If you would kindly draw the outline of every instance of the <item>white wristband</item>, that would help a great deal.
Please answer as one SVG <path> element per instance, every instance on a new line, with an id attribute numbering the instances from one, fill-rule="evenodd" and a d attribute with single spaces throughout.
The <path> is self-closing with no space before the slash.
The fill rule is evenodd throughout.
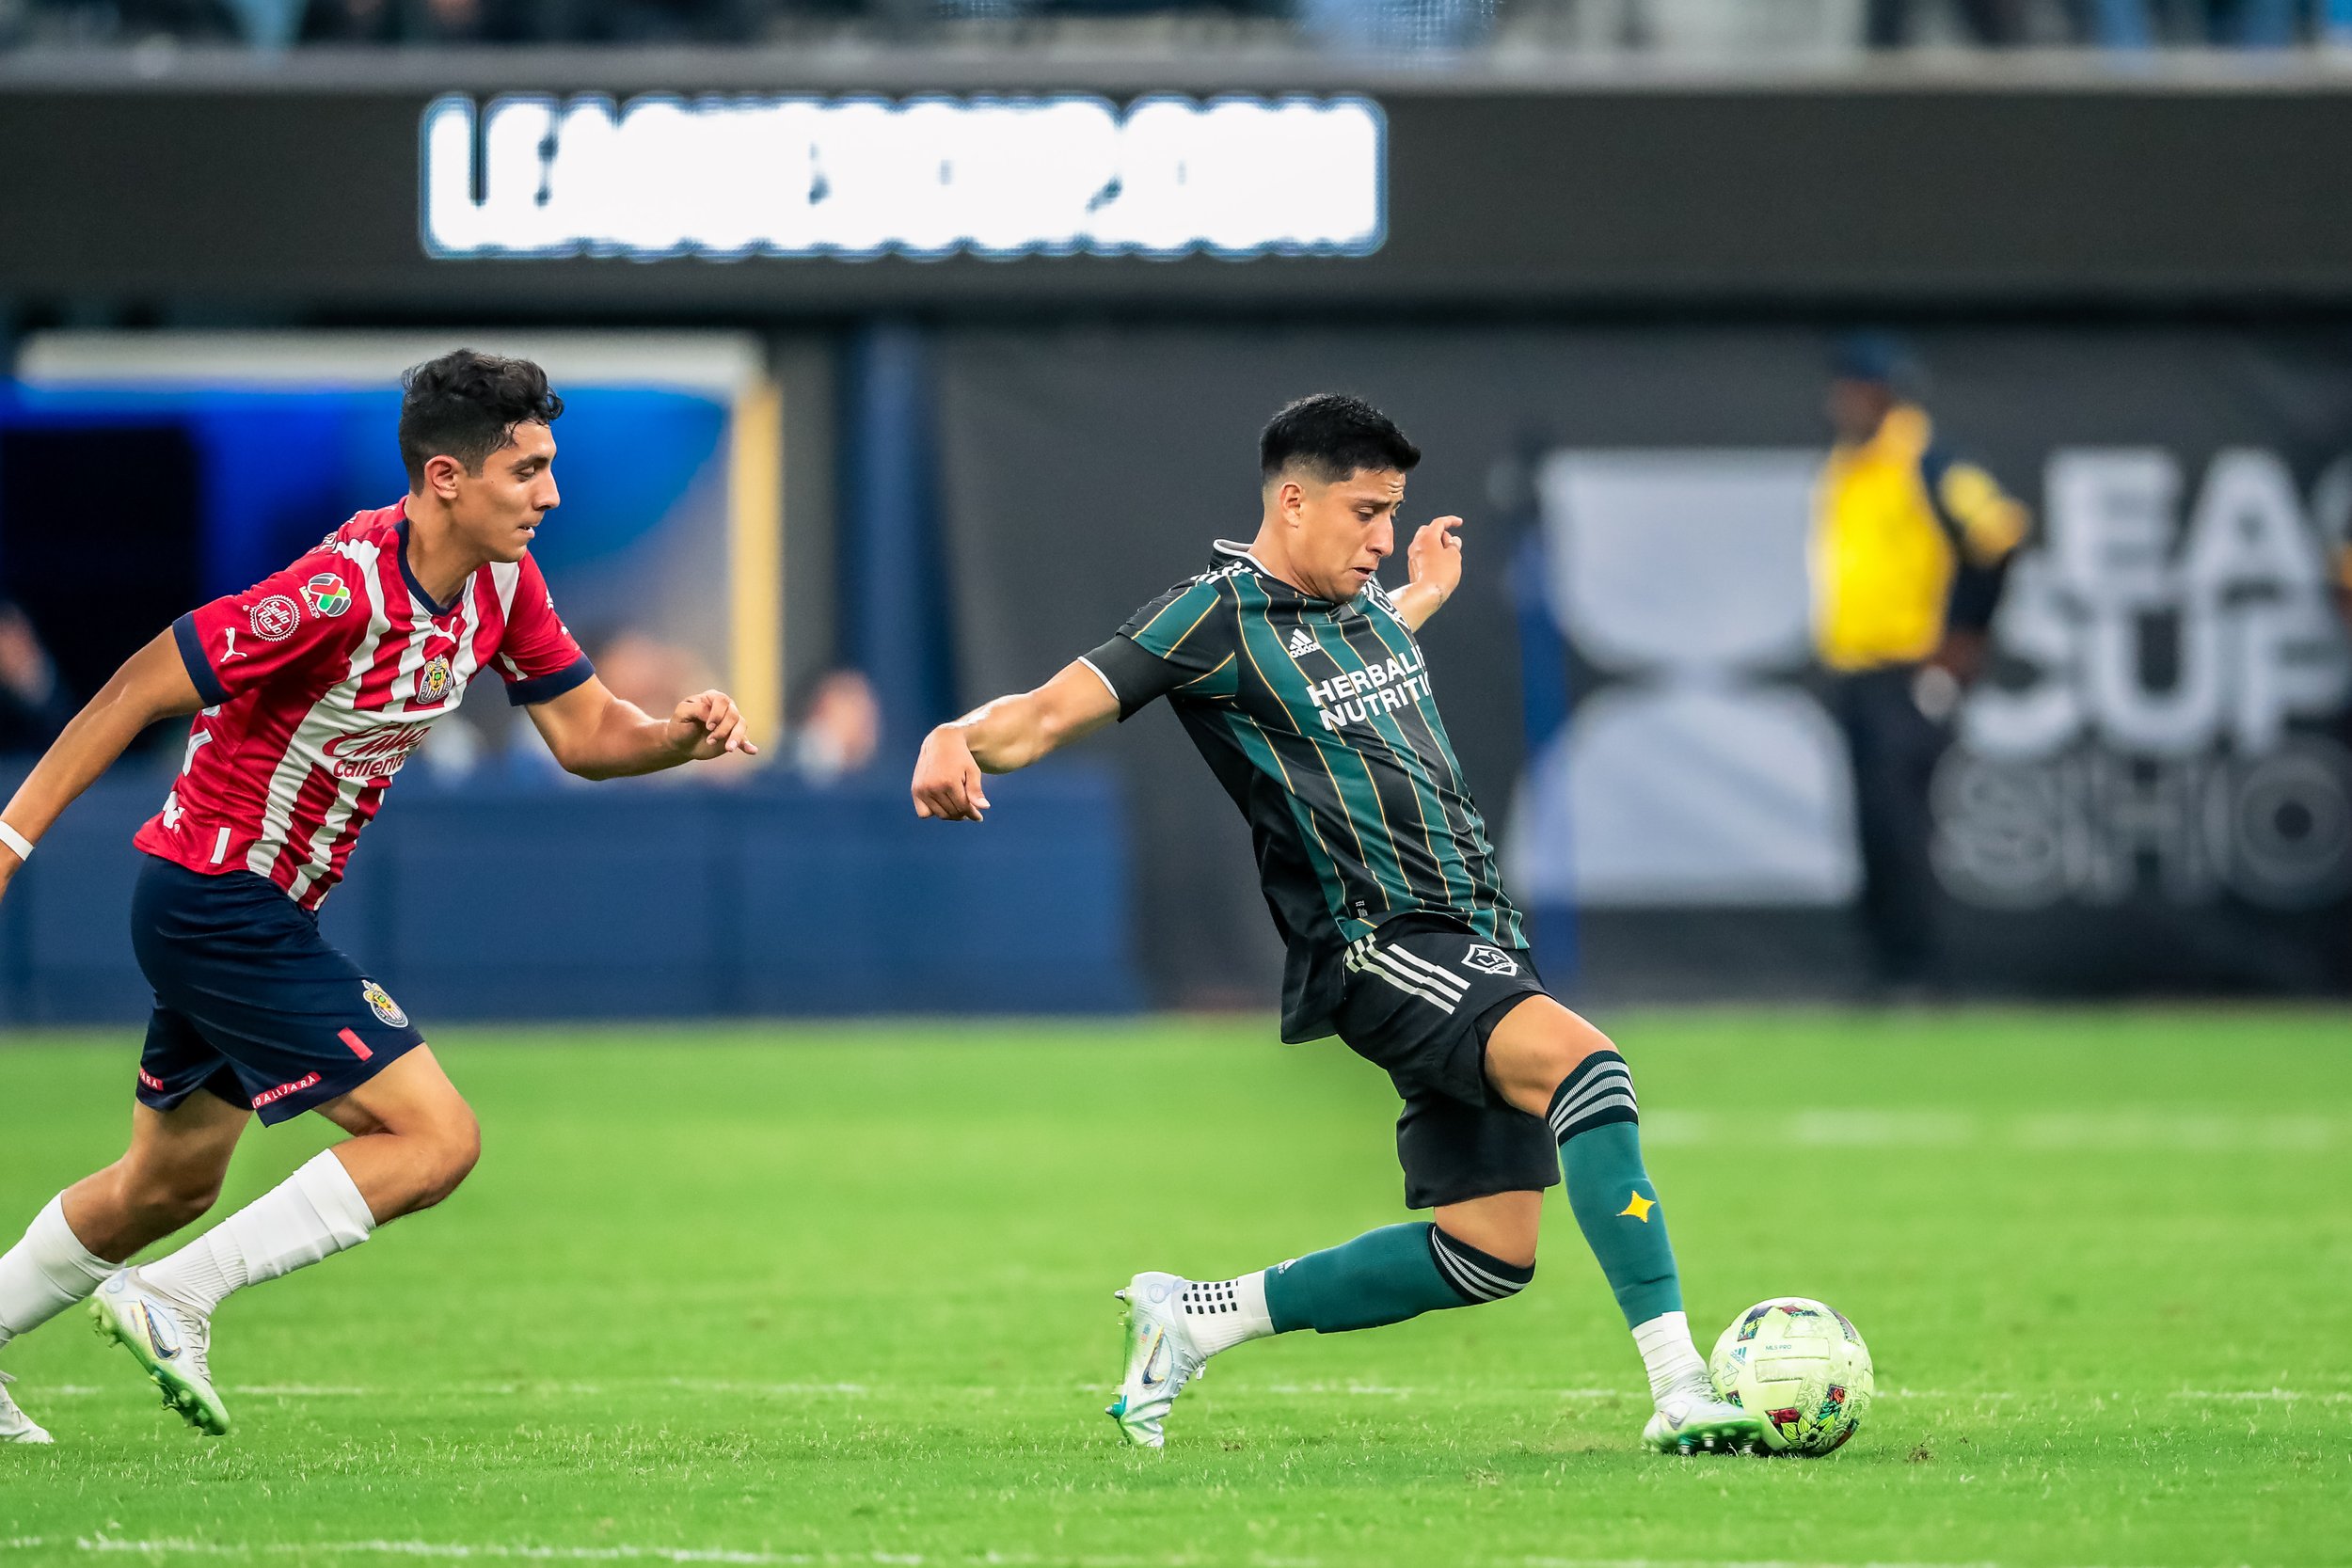
<path id="1" fill-rule="evenodd" d="M 33 850 L 33 843 L 12 827 L 0 820 L 0 845 L 4 845 L 17 856 L 20 862 L 28 860 Z"/>

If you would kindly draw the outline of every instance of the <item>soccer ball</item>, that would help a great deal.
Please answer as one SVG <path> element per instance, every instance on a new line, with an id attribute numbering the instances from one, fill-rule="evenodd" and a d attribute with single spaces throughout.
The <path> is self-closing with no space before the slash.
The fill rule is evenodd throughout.
<path id="1" fill-rule="evenodd" d="M 1810 1456 L 1830 1453 L 1847 1441 L 1864 1420 L 1874 1394 L 1874 1375 L 1868 1350 L 1851 1323 L 1826 1304 L 1804 1298 L 1779 1298 L 1762 1302 L 1740 1314 L 1723 1333 L 1710 1360 L 1710 1375 L 1720 1397 L 1762 1417 L 1765 1443 L 1772 1452 Z"/>

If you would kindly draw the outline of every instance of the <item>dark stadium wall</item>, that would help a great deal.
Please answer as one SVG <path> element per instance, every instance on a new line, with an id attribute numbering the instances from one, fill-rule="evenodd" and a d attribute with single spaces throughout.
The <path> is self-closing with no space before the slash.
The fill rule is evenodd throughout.
<path id="1" fill-rule="evenodd" d="M 935 399 L 939 526 L 960 700 L 1034 683 L 1254 518 L 1250 438 L 1277 403 L 1316 387 L 1344 386 L 1388 406 L 1428 450 L 1410 509 L 1470 517 L 1468 584 L 1427 638 L 1449 722 L 1489 818 L 1533 847 L 1514 849 L 1578 984 L 1661 995 L 1836 992 L 1856 961 L 1829 881 L 1696 902 L 1633 869 L 1597 893 L 1576 866 L 1593 814 L 1552 813 L 1574 745 L 1528 715 L 1539 677 L 1558 676 L 1579 734 L 1595 734 L 1593 701 L 1646 689 L 1569 627 L 1564 653 L 1534 645 L 1513 557 L 1560 524 L 1542 499 L 1547 464 L 1581 453 L 1818 455 L 1826 324 L 1909 324 L 1946 432 L 2040 509 L 2063 451 L 2151 449 L 2173 467 L 2180 521 L 2240 449 L 2284 467 L 2314 550 L 2329 465 L 2352 444 L 2351 81 L 2312 65 L 2177 66 L 2130 77 L 2060 61 L 1998 85 L 1926 66 L 1876 81 L 1702 78 L 1504 84 L 1444 71 L 1106 80 L 1081 65 L 1021 64 L 1017 79 L 957 58 L 821 69 L 787 55 L 541 55 L 527 52 L 335 62 L 189 59 L 154 70 L 0 58 L 0 329 L 65 322 L 383 325 L 498 317 L 546 324 L 727 322 L 852 342 L 882 314 L 917 325 Z M 1386 232 L 1368 256 L 978 258 L 436 260 L 420 238 L 420 124 L 437 94 L 711 92 L 1104 91 L 1123 106 L 1157 91 L 1369 93 L 1386 120 Z M 2240 764 L 2258 704 L 2248 698 L 2223 736 L 2173 737 L 2163 755 L 2090 745 L 2028 772 L 1954 775 L 1980 827 L 1947 862 L 1978 901 L 1951 912 L 1976 984 L 2049 990 L 2343 988 L 2348 967 L 2324 767 L 2294 844 L 2252 843 L 2233 816 L 2278 781 Z M 1161 1002 L 1267 1004 L 1278 963 L 1239 823 L 1164 713 L 1094 743 L 1128 781 L 1140 888 L 1131 945 Z M 860 648 L 852 595 L 809 604 L 810 584 L 854 584 L 869 489 L 844 464 L 792 504 L 793 661 Z M 2230 580 L 2224 645 L 2275 633 L 2244 609 L 2292 597 L 2279 580 Z M 870 441 L 853 379 L 830 407 L 843 427 L 793 437 L 794 451 Z M 1796 694 L 1797 651 L 1746 673 Z M 2008 853 L 2018 844 L 2073 845 L 2058 862 Z M 2293 685 L 2320 666 L 2281 655 L 2273 671 Z M 2172 663 L 2142 675 L 2161 699 Z"/>
<path id="2" fill-rule="evenodd" d="M 1921 71 L 1878 84 L 1740 78 L 1502 85 L 1475 75 L 1333 66 L 1208 81 L 1171 66 L 1157 80 L 1108 83 L 1080 64 L 1023 63 L 1014 78 L 965 60 L 822 68 L 788 54 L 611 58 L 486 51 L 467 58 L 396 53 L 365 65 L 215 57 L 127 67 L 21 58 L 0 62 L 0 297 L 22 305 L 400 313 L 776 316 L 948 305 L 993 309 L 1279 307 L 1326 312 L 1384 304 L 1445 309 L 1789 302 L 1928 307 L 2046 304 L 2352 305 L 2352 227 L 2328 216 L 2352 209 L 2352 84 L 2318 65 L 2122 79 L 2111 71 L 2050 67 L 2003 86 Z M 1368 254 L 984 259 L 492 259 L 428 256 L 421 226 L 421 127 L 428 105 L 452 91 L 486 105 L 502 94 L 599 92 L 620 102 L 653 89 L 722 93 L 1110 92 L 1122 108 L 1157 91 L 1365 94 L 1385 126 L 1384 220 Z"/>
<path id="3" fill-rule="evenodd" d="M 2017 609 L 2008 664 L 1979 699 L 1990 752 L 1947 762 L 1942 830 L 1949 932 L 1963 984 L 1992 990 L 2333 990 L 2352 983 L 2343 933 L 2352 870 L 2352 784 L 2338 740 L 2344 649 L 2324 600 L 2325 548 L 2352 507 L 2352 331 L 2205 327 L 1946 325 L 1912 331 L 1940 433 L 2069 534 L 2035 544 L 2042 599 Z M 1767 455 L 1805 476 L 1828 441 L 1820 407 L 1829 332 L 1796 327 L 1258 328 L 1193 325 L 947 331 L 937 350 L 945 509 L 965 700 L 1031 685 L 1112 631 L 1135 605 L 1205 563 L 1210 541 L 1255 528 L 1254 432 L 1282 400 L 1332 387 L 1368 396 L 1399 419 L 1428 454 L 1408 491 L 1409 522 L 1454 510 L 1468 516 L 1466 584 L 1425 636 L 1441 705 L 1487 816 L 1509 839 L 1525 901 L 1580 905 L 1587 987 L 1606 994 L 1836 994 L 1856 974 L 1836 877 L 1687 891 L 1635 845 L 1604 888 L 1578 879 L 1577 861 L 1598 856 L 1554 806 L 1559 776 L 1531 766 L 1511 570 L 1529 515 L 1530 460 L 1633 451 L 1665 462 Z M 1163 1001 L 1265 1000 L 1279 964 L 1239 821 L 1168 714 L 1152 711 L 1098 744 L 1129 779 L 1137 835 L 1137 955 Z M 2072 485 L 2119 456 L 2171 476 L 2151 542 L 2144 605 L 2067 585 L 2067 562 L 2107 547 Z M 1578 714 L 1597 694 L 1643 697 L 1658 681 L 1571 630 L 1565 649 Z M 2141 624 L 2139 659 L 2122 696 L 2085 688 L 2095 627 Z M 1737 678 L 1783 705 L 1807 705 L 1800 638 L 1775 645 Z M 2078 735 L 2021 756 L 2019 713 L 2055 701 L 2082 706 Z M 1659 796 L 1708 784 L 1733 803 L 1773 782 L 1729 766 L 1652 778 Z M 1657 590 L 1656 618 L 1725 589 L 1703 561 Z M 1834 778 L 1810 823 L 1825 862 L 1842 853 Z M 1637 789 L 1641 758 L 1604 758 L 1580 788 Z M 1785 863 L 1786 845 L 1725 842 L 1725 859 Z M 1780 579 L 1802 584 L 1802 499 Z M 1629 832 L 1672 833 L 1672 818 L 1634 814 Z M 1817 772 L 1842 765 L 1815 746 Z"/>

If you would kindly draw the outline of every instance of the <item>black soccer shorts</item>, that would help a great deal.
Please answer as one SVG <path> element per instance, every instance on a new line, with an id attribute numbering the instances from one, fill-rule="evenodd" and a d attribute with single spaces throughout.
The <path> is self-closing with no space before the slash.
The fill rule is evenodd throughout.
<path id="1" fill-rule="evenodd" d="M 1486 1040 L 1504 1014 L 1529 995 L 1548 994 L 1527 951 L 1490 944 L 1459 922 L 1438 916 L 1407 915 L 1387 923 L 1348 948 L 1348 988 L 1333 1017 L 1338 1034 L 1354 1052 L 1388 1071 L 1405 1103 L 1397 1124 L 1398 1156 L 1406 1177 L 1406 1204 L 1412 1209 L 1432 1208 L 1503 1192 L 1545 1189 L 1561 1181 L 1558 1148 L 1544 1118 L 1512 1107 L 1492 1091 L 1485 1073 Z"/>

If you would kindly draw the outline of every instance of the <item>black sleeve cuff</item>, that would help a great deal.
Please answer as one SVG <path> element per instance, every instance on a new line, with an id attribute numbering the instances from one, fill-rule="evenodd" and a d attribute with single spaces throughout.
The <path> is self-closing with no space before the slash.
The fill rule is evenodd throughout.
<path id="1" fill-rule="evenodd" d="M 189 675 L 205 706 L 215 706 L 228 702 L 229 695 L 202 649 L 200 636 L 191 612 L 181 616 L 172 623 L 172 630 L 177 647 Z"/>
<path id="2" fill-rule="evenodd" d="M 518 706 L 550 702 L 584 684 L 596 674 L 590 658 L 584 654 L 562 671 L 509 684 L 508 690 L 509 704 Z"/>
<path id="3" fill-rule="evenodd" d="M 1120 704 L 1120 719 L 1121 722 L 1189 678 L 1184 671 L 1152 654 L 1123 634 L 1116 635 L 1083 658 L 1104 681 Z"/>

